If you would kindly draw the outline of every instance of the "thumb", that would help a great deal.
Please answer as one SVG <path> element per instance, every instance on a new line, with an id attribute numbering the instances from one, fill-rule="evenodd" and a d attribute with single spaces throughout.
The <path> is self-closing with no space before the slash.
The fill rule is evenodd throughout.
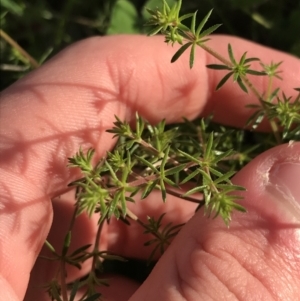
<path id="1" fill-rule="evenodd" d="M 300 300 L 300 172 L 300 142 L 276 147 L 257 157 L 235 176 L 233 183 L 247 187 L 243 203 L 249 213 L 233 213 L 230 228 L 226 227 L 220 218 L 209 220 L 203 216 L 203 211 L 198 211 L 182 230 L 158 263 L 147 280 L 132 297 L 130 301 L 145 300 L 177 301 L 220 300 Z"/>

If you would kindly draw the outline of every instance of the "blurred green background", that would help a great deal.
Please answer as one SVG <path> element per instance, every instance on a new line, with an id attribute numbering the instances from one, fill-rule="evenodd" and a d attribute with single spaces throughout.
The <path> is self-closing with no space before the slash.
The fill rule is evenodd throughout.
<path id="1" fill-rule="evenodd" d="M 40 63 L 49 58 L 67 45 L 84 38 L 96 35 L 102 35 L 122 33 L 146 33 L 148 28 L 144 26 L 148 16 L 144 7 L 153 8 L 161 5 L 161 0 L 26 0 L 1 0 L 0 21 L 1 29 L 13 39 Z M 214 11 L 208 25 L 219 23 L 224 25 L 216 32 L 240 36 L 279 49 L 292 53 L 300 57 L 300 0 L 183 0 L 182 13 L 199 11 L 199 20 L 213 7 Z M 0 91 L 25 74 L 31 69 L 29 62 L 14 48 L 1 37 L 0 42 L 1 59 L 0 66 Z M 166 1 L 172 5 L 174 0 Z"/>

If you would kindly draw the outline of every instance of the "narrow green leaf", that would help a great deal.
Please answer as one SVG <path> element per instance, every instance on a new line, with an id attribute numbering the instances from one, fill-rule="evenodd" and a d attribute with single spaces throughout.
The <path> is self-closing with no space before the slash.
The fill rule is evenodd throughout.
<path id="1" fill-rule="evenodd" d="M 267 73 L 263 71 L 258 71 L 249 69 L 245 72 L 248 74 L 260 76 L 264 76 L 268 74 Z"/>
<path id="2" fill-rule="evenodd" d="M 117 176 L 112 167 L 108 162 L 109 161 L 105 160 L 105 164 L 106 166 L 109 170 L 111 175 L 115 181 L 119 181 Z"/>
<path id="3" fill-rule="evenodd" d="M 254 129 L 256 129 L 257 128 L 260 123 L 261 123 L 264 118 L 265 114 L 264 111 L 256 111 L 255 113 L 250 116 L 246 123 L 246 126 L 252 125 L 250 126 Z"/>
<path id="4" fill-rule="evenodd" d="M 126 216 L 127 210 L 126 201 L 125 190 L 122 190 L 121 193 L 121 198 L 120 196 L 121 204 L 121 209 L 123 217 L 124 219 Z"/>
<path id="5" fill-rule="evenodd" d="M 209 135 L 208 141 L 207 141 L 205 150 L 204 155 L 204 160 L 207 160 L 210 156 L 211 158 L 211 152 L 213 144 L 214 139 L 214 135 L 212 131 Z"/>
<path id="6" fill-rule="evenodd" d="M 98 224 L 100 224 L 107 218 L 109 211 L 109 207 L 105 207 L 101 209 L 101 216 L 98 222 Z"/>
<path id="7" fill-rule="evenodd" d="M 47 248 L 48 246 L 48 248 L 52 253 L 56 253 L 55 248 L 50 244 L 48 240 L 45 240 L 44 244 L 45 244 Z"/>
<path id="8" fill-rule="evenodd" d="M 163 11 L 164 15 L 169 14 L 170 10 L 170 8 L 166 0 L 163 0 Z"/>
<path id="9" fill-rule="evenodd" d="M 183 151 L 179 149 L 176 150 L 185 157 L 193 162 L 194 162 L 200 165 L 201 163 L 198 159 Z"/>
<path id="10" fill-rule="evenodd" d="M 241 78 L 239 76 L 237 79 L 237 82 L 241 89 L 246 93 L 248 93 L 248 91 Z"/>
<path id="11" fill-rule="evenodd" d="M 153 36 L 159 33 L 163 28 L 162 26 L 158 26 L 156 27 L 152 30 L 150 32 L 149 31 L 147 35 L 149 36 Z"/>
<path id="12" fill-rule="evenodd" d="M 152 244 L 157 242 L 157 239 L 155 238 L 153 239 L 152 239 L 144 243 L 144 246 L 150 246 Z M 150 232 L 149 230 L 148 234 Z"/>
<path id="13" fill-rule="evenodd" d="M 179 24 L 178 25 L 178 30 L 179 28 L 182 32 L 179 33 L 181 34 L 179 35 L 184 36 L 184 31 L 189 32 L 190 32 L 190 31 L 189 27 L 185 26 L 185 25 L 181 23 Z M 193 15 L 192 13 L 191 15 Z"/>
<path id="14" fill-rule="evenodd" d="M 218 28 L 223 24 L 216 24 L 203 31 L 199 36 L 199 38 L 202 38 L 209 35 L 214 32 L 217 28 Z M 202 42 L 204 42 L 203 40 Z"/>
<path id="15" fill-rule="evenodd" d="M 79 288 L 79 282 L 81 282 L 77 279 L 72 285 L 72 289 L 70 293 L 70 296 L 69 301 L 74 301 Z"/>
<path id="16" fill-rule="evenodd" d="M 237 65 L 236 61 L 234 57 L 232 49 L 231 44 L 228 44 L 228 52 L 230 60 L 234 65 Z"/>
<path id="17" fill-rule="evenodd" d="M 208 20 L 213 10 L 210 10 L 207 15 L 203 18 L 198 27 L 195 35 L 198 37 L 202 29 Z"/>
<path id="18" fill-rule="evenodd" d="M 228 150 L 223 153 L 216 156 L 215 157 L 213 161 L 211 162 L 215 164 L 218 162 L 229 156 L 233 153 L 233 150 L 229 149 L 231 150 Z"/>
<path id="19" fill-rule="evenodd" d="M 184 51 L 188 49 L 188 47 L 192 45 L 192 42 L 189 42 L 185 44 L 186 45 L 181 46 L 179 50 L 175 53 L 171 60 L 171 63 L 174 63 L 184 52 Z"/>
<path id="20" fill-rule="evenodd" d="M 179 15 L 179 11 L 181 6 L 181 1 L 183 0 L 178 0 L 178 1 L 174 3 L 174 4 L 170 9 L 169 16 L 171 16 L 175 18 Z"/>
<path id="21" fill-rule="evenodd" d="M 193 13 L 190 13 L 182 15 L 179 19 L 179 21 L 182 21 L 193 16 L 195 14 Z"/>
<path id="22" fill-rule="evenodd" d="M 164 203 L 166 202 L 166 198 L 167 194 L 166 195 L 166 190 L 164 182 L 164 181 L 161 177 L 160 182 L 160 187 L 161 185 L 160 189 L 161 187 L 162 198 Z"/>
<path id="23" fill-rule="evenodd" d="M 176 235 L 185 224 L 185 223 L 175 225 L 171 227 L 169 227 L 173 224 L 171 223 L 170 223 L 163 229 L 162 233 L 168 236 L 169 237 L 173 236 L 174 234 Z"/>
<path id="24" fill-rule="evenodd" d="M 237 172 L 234 171 L 230 171 L 226 173 L 217 179 L 215 180 L 214 181 L 215 184 L 219 184 L 220 182 L 227 181 Z"/>
<path id="25" fill-rule="evenodd" d="M 135 155 L 136 159 L 137 158 L 148 167 L 156 173 L 158 173 L 158 171 L 154 166 L 154 165 L 142 157 Z"/>
<path id="26" fill-rule="evenodd" d="M 216 176 L 218 177 L 222 177 L 223 175 L 224 174 L 219 171 L 215 169 L 211 166 L 209 166 L 210 173 L 211 173 Z"/>
<path id="27" fill-rule="evenodd" d="M 203 190 L 208 186 L 206 185 L 200 185 L 202 186 L 198 186 L 191 189 L 184 194 L 183 197 L 185 197 L 198 192 L 203 192 Z"/>
<path id="28" fill-rule="evenodd" d="M 165 171 L 165 176 L 173 175 L 174 174 L 183 170 L 186 166 L 186 164 L 182 164 L 175 166 L 166 170 Z"/>
<path id="29" fill-rule="evenodd" d="M 139 116 L 138 112 L 136 112 L 136 117 L 135 115 L 136 121 L 136 129 L 137 137 L 139 137 L 140 138 L 143 132 L 145 124 L 144 123 L 144 119 Z"/>
<path id="30" fill-rule="evenodd" d="M 165 151 L 164 156 L 161 163 L 160 168 L 160 172 L 162 176 L 163 178 L 165 174 L 165 173 L 164 169 L 167 162 L 170 149 L 170 145 L 168 145 Z"/>
<path id="31" fill-rule="evenodd" d="M 210 69 L 221 70 L 231 70 L 233 69 L 225 65 L 214 64 L 210 64 L 205 66 Z"/>
<path id="32" fill-rule="evenodd" d="M 234 209 L 239 211 L 242 212 L 246 213 L 247 211 L 247 209 L 241 205 L 237 204 L 238 203 L 233 202 L 231 205 Z"/>
<path id="33" fill-rule="evenodd" d="M 143 192 L 141 196 L 141 199 L 145 199 L 152 191 L 156 186 L 158 182 L 158 180 L 152 182 L 148 182 L 148 183 Z"/>
<path id="34" fill-rule="evenodd" d="M 230 72 L 227 74 L 221 79 L 216 88 L 216 91 L 220 89 L 233 74 L 235 72 Z"/>
<path id="35" fill-rule="evenodd" d="M 196 44 L 193 44 L 191 48 L 189 63 L 190 68 L 191 70 L 194 64 L 195 50 Z"/>
<path id="36" fill-rule="evenodd" d="M 150 14 L 151 15 L 155 15 L 156 13 L 157 12 L 152 9 L 145 7 L 146 12 Z"/>
<path id="37" fill-rule="evenodd" d="M 201 45 L 210 40 L 210 38 L 205 38 L 207 39 L 199 39 L 201 40 L 197 41 L 197 45 L 201 46 Z"/>
<path id="38" fill-rule="evenodd" d="M 197 169 L 195 170 L 190 174 L 183 180 L 182 180 L 180 184 L 184 184 L 191 180 L 193 178 L 198 174 L 200 173 L 199 170 L 200 169 Z"/>
<path id="39" fill-rule="evenodd" d="M 65 237 L 63 246 L 62 255 L 64 258 L 67 253 L 71 242 L 71 236 L 72 234 L 70 230 Z"/>
<path id="40" fill-rule="evenodd" d="M 227 194 L 228 192 L 235 191 L 244 191 L 246 190 L 245 187 L 239 185 L 235 185 L 231 183 L 232 184 L 218 184 L 218 188 L 222 189 L 222 193 L 223 193 Z M 239 198 L 242 198 L 240 195 Z"/>
<path id="41" fill-rule="evenodd" d="M 85 245 L 75 250 L 71 255 L 71 257 L 72 257 L 78 254 L 83 252 L 88 249 L 91 245 L 92 244 L 88 244 L 86 245 Z"/>
<path id="42" fill-rule="evenodd" d="M 269 97 L 268 101 L 271 101 L 276 95 L 277 97 L 277 95 L 280 90 L 280 88 L 276 88 L 271 94 Z"/>
<path id="43" fill-rule="evenodd" d="M 130 194 L 129 198 L 131 198 L 135 196 L 141 189 L 141 187 L 139 186 L 137 187 L 132 187 L 133 189 Z"/>
<path id="44" fill-rule="evenodd" d="M 199 172 L 203 177 L 203 182 L 210 183 L 212 183 L 212 179 L 210 177 L 206 172 L 199 168 L 199 170 L 198 168 Z"/>
<path id="45" fill-rule="evenodd" d="M 196 18 L 197 12 L 196 10 L 192 17 L 191 26 L 191 31 L 195 36 L 195 30 Z"/>
<path id="46" fill-rule="evenodd" d="M 253 129 L 256 129 L 258 126 L 262 121 L 265 115 L 264 111 L 256 111 L 255 113 L 250 116 L 246 123 L 246 126 L 250 126 L 250 124 Z"/>
<path id="47" fill-rule="evenodd" d="M 178 187 L 178 185 L 176 185 L 176 183 L 168 178 L 164 177 L 164 181 L 171 186 L 176 187 Z"/>
<path id="48" fill-rule="evenodd" d="M 246 53 L 245 51 L 240 59 L 239 64 L 241 66 L 245 64 L 245 62 L 247 51 Z"/>
<path id="49" fill-rule="evenodd" d="M 258 58 L 248 58 L 246 59 L 245 59 L 244 63 L 246 64 L 250 62 L 256 61 L 260 61 L 260 59 Z"/>
<path id="50" fill-rule="evenodd" d="M 110 204 L 108 212 L 108 218 L 112 218 L 111 217 L 115 212 L 115 210 L 119 201 L 120 197 L 120 191 L 117 191 L 115 194 L 113 199 Z M 117 215 L 116 218 L 118 219 Z"/>

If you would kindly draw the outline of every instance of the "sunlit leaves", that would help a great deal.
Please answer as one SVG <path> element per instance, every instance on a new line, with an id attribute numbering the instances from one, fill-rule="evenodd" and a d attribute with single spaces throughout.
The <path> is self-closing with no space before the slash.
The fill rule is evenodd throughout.
<path id="1" fill-rule="evenodd" d="M 76 199 L 77 215 L 85 211 L 88 215 L 99 214 L 99 223 L 114 216 L 118 219 L 127 217 L 127 202 L 132 201 L 139 191 L 142 199 L 147 197 L 154 190 L 160 190 L 162 201 L 166 202 L 168 193 L 176 194 L 175 189 L 182 190 L 185 183 L 191 183 L 189 190 L 176 195 L 186 198 L 196 193 L 203 193 L 206 203 L 209 204 L 211 198 L 227 189 L 224 185 L 232 185 L 230 179 L 235 172 L 231 170 L 224 172 L 219 168 L 219 164 L 232 156 L 233 152 L 229 149 L 218 149 L 222 141 L 219 133 L 207 132 L 207 122 L 201 119 L 199 128 L 195 127 L 197 140 L 192 139 L 191 148 L 187 151 L 179 149 L 185 132 L 184 126 L 177 126 L 170 129 L 166 127 L 164 119 L 156 125 L 151 124 L 137 114 L 135 129 L 131 128 L 128 122 L 116 118 L 113 129 L 107 131 L 117 136 L 119 140 L 114 150 L 109 152 L 94 168 L 91 164 L 93 153 L 90 149 L 86 155 L 81 151 L 69 160 L 82 170 L 85 176 L 71 184 L 77 187 Z M 193 201 L 199 204 L 204 201 L 196 196 Z M 192 123 L 186 121 L 187 127 Z"/>
<path id="2" fill-rule="evenodd" d="M 222 24 L 217 24 L 213 26 L 202 32 L 202 30 L 204 26 L 208 20 L 212 12 L 212 9 L 202 20 L 196 30 L 196 18 L 197 12 L 196 12 L 192 15 L 191 28 L 189 31 L 183 31 L 182 34 L 182 39 L 188 40 L 187 41 L 187 43 L 182 46 L 181 47 L 174 55 L 171 60 L 172 64 L 174 62 L 191 46 L 190 54 L 189 59 L 189 64 L 190 68 L 192 68 L 194 64 L 195 58 L 195 54 L 196 46 L 198 46 L 208 41 L 210 39 L 206 38 L 206 37 L 216 30 Z"/>

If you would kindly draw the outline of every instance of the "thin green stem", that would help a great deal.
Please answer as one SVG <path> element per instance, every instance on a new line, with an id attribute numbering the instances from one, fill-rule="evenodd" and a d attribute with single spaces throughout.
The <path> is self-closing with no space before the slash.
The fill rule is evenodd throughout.
<path id="1" fill-rule="evenodd" d="M 204 43 L 199 45 L 199 46 L 207 52 L 209 53 L 220 61 L 225 65 L 229 67 L 229 68 L 233 67 L 233 64 L 225 58 L 218 53 L 216 52 L 211 48 Z"/>
<path id="2" fill-rule="evenodd" d="M 267 95 L 266 99 L 270 101 L 269 99 L 272 92 L 273 82 L 273 76 L 269 76 L 269 79 L 267 91 Z"/>

